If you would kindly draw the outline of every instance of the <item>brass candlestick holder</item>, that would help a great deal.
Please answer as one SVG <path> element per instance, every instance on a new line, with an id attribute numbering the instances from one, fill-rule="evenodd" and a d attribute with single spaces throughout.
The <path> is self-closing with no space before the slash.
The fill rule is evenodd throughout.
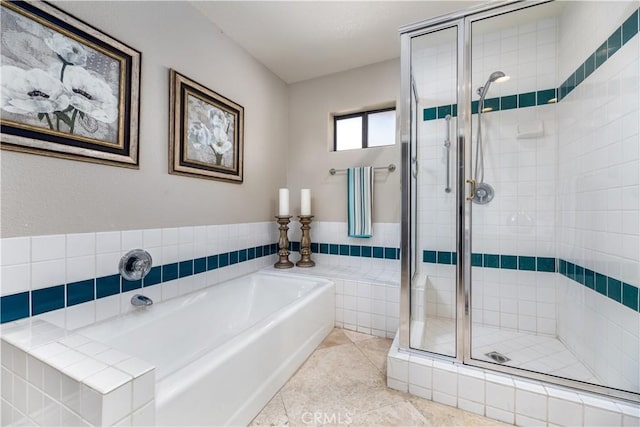
<path id="1" fill-rule="evenodd" d="M 290 253 L 288 249 L 289 245 L 288 234 L 287 236 L 288 229 L 288 225 L 292 216 L 276 216 L 277 222 L 279 226 L 280 235 L 278 245 L 279 245 L 279 249 L 278 253 L 279 259 L 274 265 L 275 268 L 282 269 L 286 269 L 291 268 L 295 265 L 289 260 L 289 255 Z"/>
<path id="2" fill-rule="evenodd" d="M 301 258 L 296 264 L 297 267 L 301 267 L 306 268 L 315 266 L 315 262 L 311 260 L 311 252 L 310 225 L 312 221 L 313 216 L 309 215 L 302 215 L 298 217 L 301 224 L 302 236 L 300 244 L 300 250 Z"/>

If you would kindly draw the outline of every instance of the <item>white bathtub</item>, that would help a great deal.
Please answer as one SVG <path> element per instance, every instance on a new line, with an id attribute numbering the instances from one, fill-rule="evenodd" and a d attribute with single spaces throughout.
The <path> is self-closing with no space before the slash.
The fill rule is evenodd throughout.
<path id="1" fill-rule="evenodd" d="M 216 285 L 205 290 L 134 311 L 126 315 L 81 329 L 79 333 L 149 362 L 156 367 L 156 421 L 158 425 L 246 425 L 274 395 L 331 330 L 334 325 L 334 283 L 323 279 L 310 279 L 273 272 L 259 272 Z"/>

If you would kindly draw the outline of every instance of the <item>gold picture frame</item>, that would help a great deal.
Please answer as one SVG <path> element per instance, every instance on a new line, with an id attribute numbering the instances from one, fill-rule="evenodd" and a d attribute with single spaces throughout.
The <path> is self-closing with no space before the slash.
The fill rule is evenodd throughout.
<path id="1" fill-rule="evenodd" d="M 131 168 L 139 168 L 138 154 L 139 132 L 139 100 L 141 53 L 52 5 L 42 1 L 18 2 L 1 0 L 1 30 L 2 48 L 0 52 L 2 102 L 0 119 L 1 131 L 1 149 Z"/>
<path id="2" fill-rule="evenodd" d="M 170 114 L 169 173 L 194 177 L 238 183 L 243 183 L 243 148 L 244 108 L 240 105 L 171 69 L 170 74 Z"/>

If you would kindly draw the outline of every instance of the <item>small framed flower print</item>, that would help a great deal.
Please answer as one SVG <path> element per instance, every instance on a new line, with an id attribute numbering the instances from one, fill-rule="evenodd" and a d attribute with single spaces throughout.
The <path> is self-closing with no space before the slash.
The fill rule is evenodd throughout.
<path id="1" fill-rule="evenodd" d="M 2 1 L 0 19 L 1 42 L 0 57 L 0 105 L 1 145 L 2 149 L 132 168 L 138 168 L 139 93 L 141 53 L 43 1 Z"/>
<path id="2" fill-rule="evenodd" d="M 243 143 L 244 107 L 180 74 L 174 70 L 170 70 L 170 118 L 169 173 L 239 183 L 243 182 Z"/>

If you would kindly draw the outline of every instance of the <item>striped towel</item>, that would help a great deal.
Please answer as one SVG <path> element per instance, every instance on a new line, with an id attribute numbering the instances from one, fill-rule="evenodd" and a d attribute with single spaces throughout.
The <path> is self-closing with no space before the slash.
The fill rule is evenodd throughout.
<path id="1" fill-rule="evenodd" d="M 370 167 L 348 168 L 348 233 L 349 237 L 354 237 L 365 238 L 372 237 L 372 220 L 373 198 L 373 167 L 369 166 Z"/>

